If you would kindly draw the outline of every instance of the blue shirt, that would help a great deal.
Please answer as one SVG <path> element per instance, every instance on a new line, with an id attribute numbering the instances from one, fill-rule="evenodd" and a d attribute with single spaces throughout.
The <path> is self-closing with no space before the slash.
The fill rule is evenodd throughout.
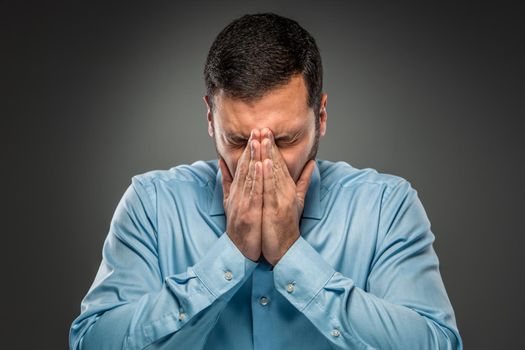
<path id="1" fill-rule="evenodd" d="M 407 181 L 397 176 L 381 174 L 372 169 L 357 169 L 344 162 L 332 162 L 318 159 L 307 194 L 300 225 L 301 235 L 273 269 L 263 258 L 257 263 L 245 258 L 225 233 L 226 222 L 220 172 L 215 159 L 134 176 L 115 211 L 103 249 L 103 258 L 94 282 L 81 304 L 81 313 L 71 326 L 70 345 L 72 349 L 288 349 L 462 349 L 453 311 L 440 275 L 438 259 L 432 246 L 434 239 L 426 214 L 416 192 Z"/>

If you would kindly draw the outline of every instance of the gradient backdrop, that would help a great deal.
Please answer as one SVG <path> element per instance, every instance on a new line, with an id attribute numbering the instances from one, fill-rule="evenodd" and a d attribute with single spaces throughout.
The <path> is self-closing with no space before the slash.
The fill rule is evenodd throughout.
<path id="1" fill-rule="evenodd" d="M 346 161 L 358 168 L 370 167 L 407 178 L 419 192 L 433 226 L 442 274 L 467 349 L 524 349 L 523 219 L 524 79 L 524 12 L 517 3 L 486 6 L 481 4 L 387 5 L 369 1 L 366 6 L 341 1 L 291 2 L 194 2 L 182 5 L 165 2 L 124 3 L 0 1 L 2 144 L 3 221 L 2 266 L 2 329 L 4 342 L 13 342 L 17 348 L 66 349 L 69 325 L 79 312 L 80 302 L 94 278 L 101 258 L 101 250 L 115 207 L 134 174 L 215 157 L 212 141 L 207 135 L 202 70 L 206 54 L 215 36 L 229 21 L 245 13 L 271 11 L 295 19 L 315 36 L 322 54 L 325 72 L 324 89 L 328 94 L 328 131 L 320 146 L 319 158 Z"/>

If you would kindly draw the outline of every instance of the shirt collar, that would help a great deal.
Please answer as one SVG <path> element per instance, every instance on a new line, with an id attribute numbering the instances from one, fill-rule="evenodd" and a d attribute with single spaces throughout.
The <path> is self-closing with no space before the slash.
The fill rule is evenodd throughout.
<path id="1" fill-rule="evenodd" d="M 304 208 L 302 218 L 321 219 L 321 213 L 320 182 L 320 176 L 318 164 L 318 161 L 316 160 L 314 171 L 313 171 L 310 184 L 306 195 Z M 222 176 L 220 168 L 218 168 L 213 196 L 211 202 L 209 213 L 211 216 L 224 215 L 222 180 Z"/>

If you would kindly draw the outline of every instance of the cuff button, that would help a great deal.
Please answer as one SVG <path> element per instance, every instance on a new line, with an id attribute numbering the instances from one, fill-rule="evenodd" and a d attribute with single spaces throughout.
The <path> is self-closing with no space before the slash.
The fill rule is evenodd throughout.
<path id="1" fill-rule="evenodd" d="M 231 281 L 233 277 L 233 275 L 230 271 L 226 271 L 228 272 L 225 272 L 224 277 L 226 280 Z"/>
<path id="2" fill-rule="evenodd" d="M 335 337 L 339 337 L 340 335 L 340 331 L 338 329 L 334 329 L 330 332 L 331 336 Z"/>

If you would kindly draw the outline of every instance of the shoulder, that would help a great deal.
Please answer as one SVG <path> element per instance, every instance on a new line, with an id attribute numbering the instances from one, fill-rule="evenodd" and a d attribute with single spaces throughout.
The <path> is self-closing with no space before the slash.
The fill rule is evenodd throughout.
<path id="1" fill-rule="evenodd" d="M 150 199 L 152 203 L 156 203 L 159 196 L 165 197 L 167 195 L 172 195 L 181 191 L 188 193 L 185 189 L 194 192 L 207 187 L 211 188 L 215 182 L 217 173 L 218 163 L 216 159 L 204 161 L 202 159 L 191 164 L 181 164 L 165 170 L 152 170 L 132 176 L 131 185 L 140 196 L 146 195 Z"/>
<path id="2" fill-rule="evenodd" d="M 354 167 L 347 162 L 341 161 L 334 162 L 326 160 L 318 160 L 319 169 L 321 181 L 321 186 L 328 190 L 347 188 L 355 188 L 365 186 L 383 188 L 386 192 L 390 192 L 393 188 L 404 187 L 410 188 L 410 183 L 405 179 L 399 176 L 380 172 L 372 168 L 364 168 L 360 169 Z"/>
<path id="3" fill-rule="evenodd" d="M 425 225 L 429 223 L 422 205 L 419 199 L 416 191 L 408 180 L 400 176 L 380 172 L 372 168 L 368 168 L 358 169 L 345 162 L 318 161 L 322 186 L 325 186 L 325 191 L 331 193 L 332 198 L 340 198 L 344 201 L 358 205 L 365 205 L 368 211 L 370 203 L 376 203 L 381 209 L 381 221 L 387 228 L 390 223 L 399 218 L 399 214 L 406 210 L 410 209 L 412 214 L 412 218 L 420 218 L 419 222 Z"/>
<path id="4" fill-rule="evenodd" d="M 190 183 L 200 186 L 206 186 L 211 180 L 211 182 L 215 181 L 217 172 L 217 159 L 205 161 L 200 160 L 190 164 L 184 164 L 178 165 L 166 170 L 152 170 L 133 176 L 132 180 L 139 183 L 145 187 L 161 183 L 179 182 Z"/>

